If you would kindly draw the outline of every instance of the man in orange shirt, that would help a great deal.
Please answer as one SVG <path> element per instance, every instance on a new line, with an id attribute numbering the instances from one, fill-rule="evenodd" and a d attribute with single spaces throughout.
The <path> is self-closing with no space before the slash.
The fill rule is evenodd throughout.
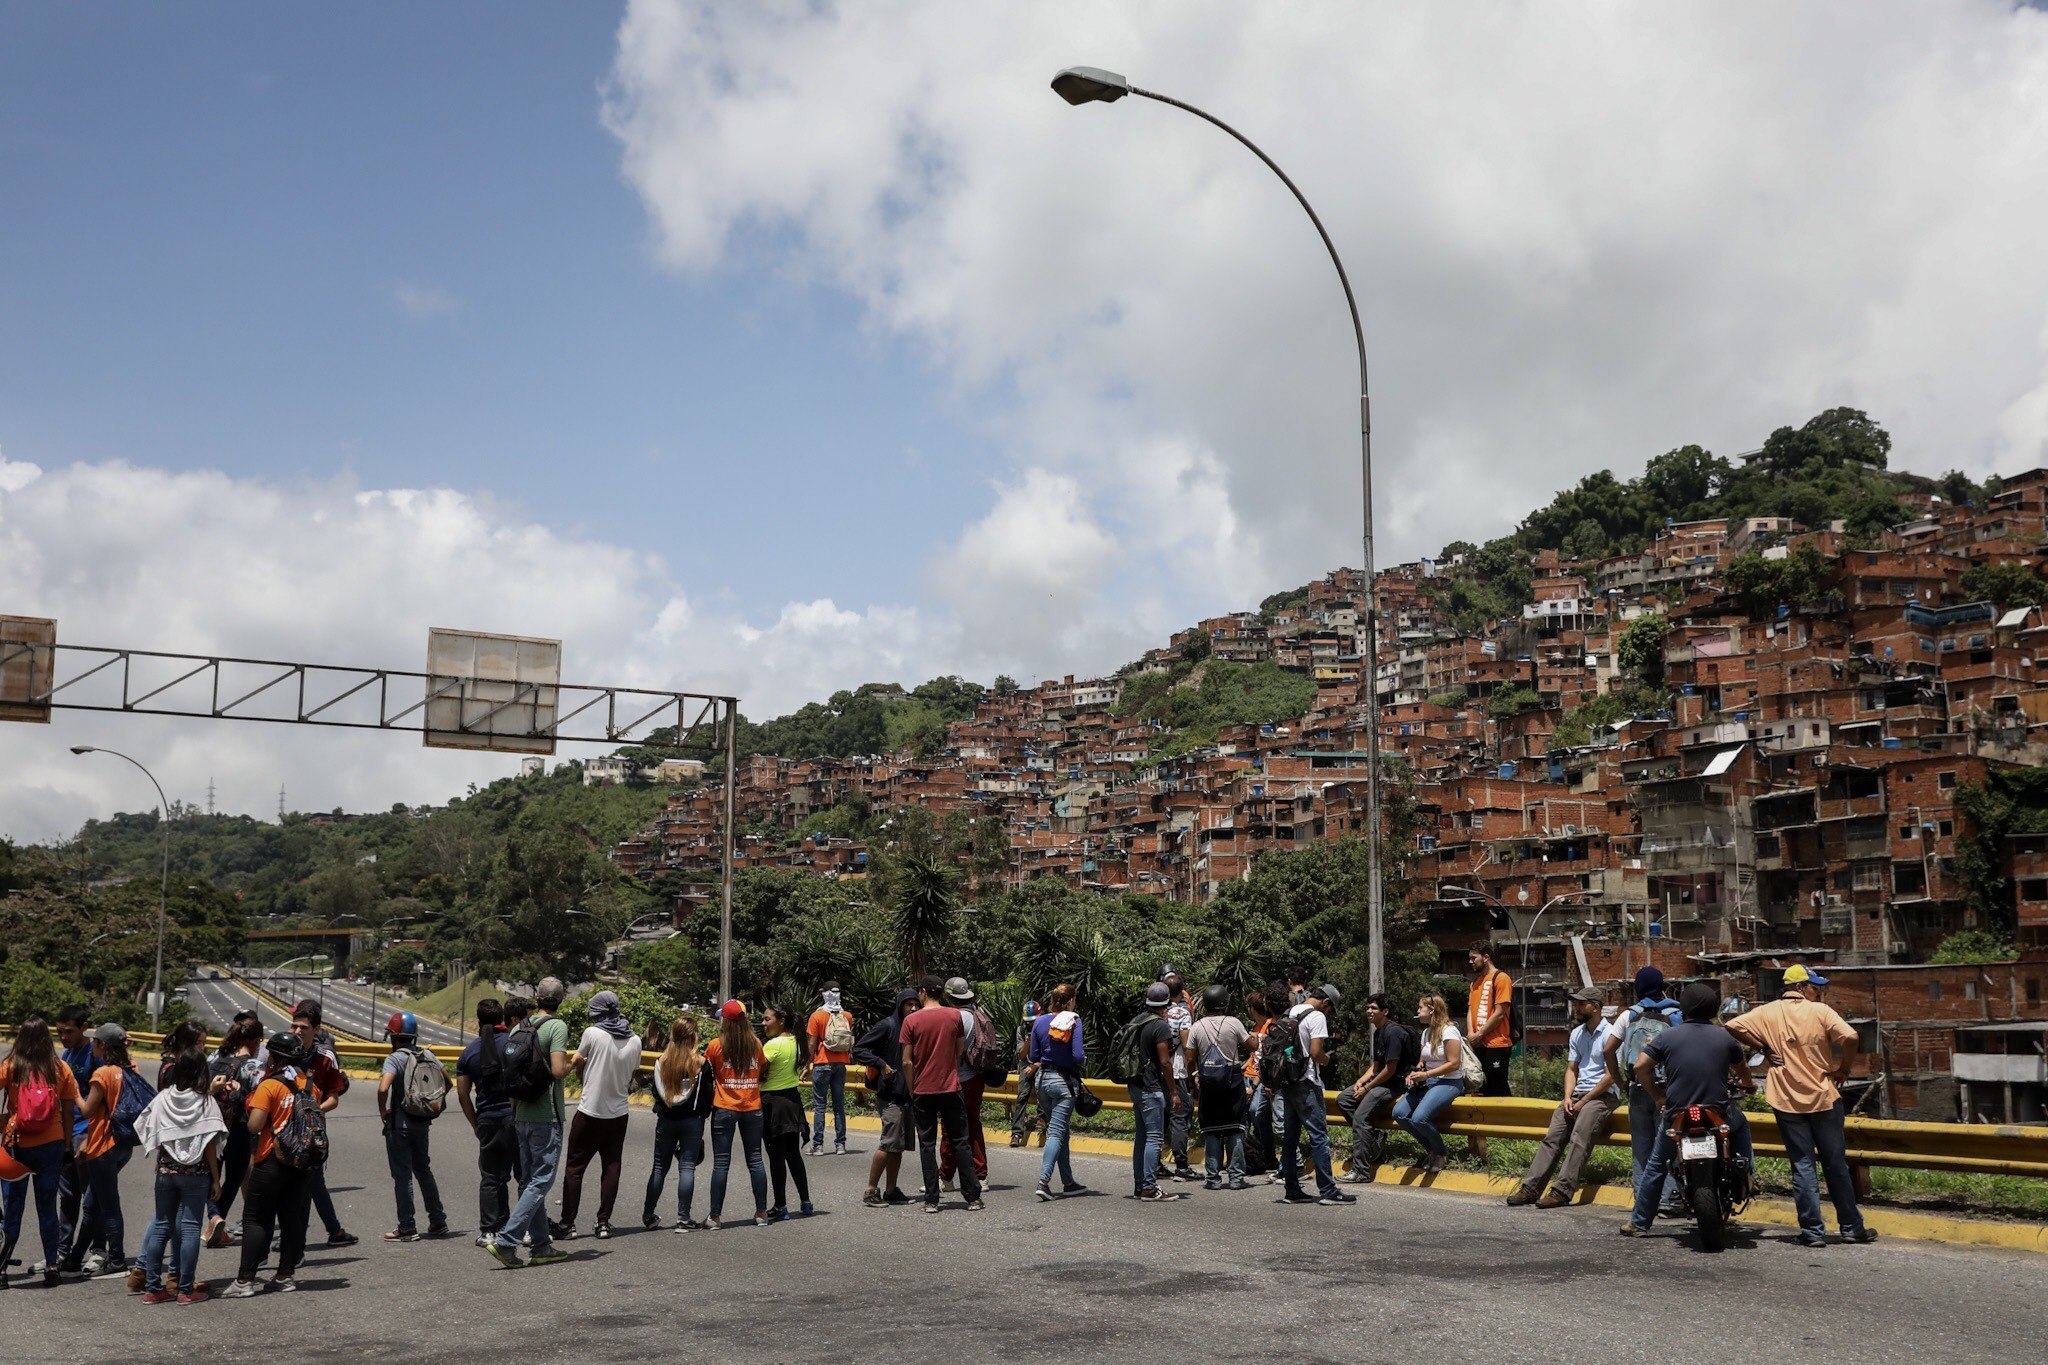
<path id="1" fill-rule="evenodd" d="M 845 1088 L 846 1071 L 858 1033 L 852 1015 L 844 1009 L 839 983 L 828 980 L 823 989 L 821 1007 L 811 1014 L 806 1029 L 812 1052 L 813 1133 L 810 1151 L 813 1156 L 823 1154 L 826 1111 L 829 1098 L 835 1126 L 835 1155 L 845 1154 L 847 1134 Z"/>
<path id="2" fill-rule="evenodd" d="M 92 1068 L 87 1085 L 81 1089 L 79 1111 L 87 1124 L 77 1152 L 77 1165 L 87 1199 L 78 1237 L 60 1267 L 65 1274 L 85 1273 L 93 1277 L 126 1275 L 125 1232 L 118 1177 L 133 1153 L 133 1147 L 116 1142 L 111 1119 L 127 1083 L 140 1080 L 131 1067 L 126 1031 L 116 1022 L 102 1023 L 92 1036 Z M 101 1256 L 95 1268 L 83 1261 L 88 1245 L 100 1248 Z"/>
<path id="3" fill-rule="evenodd" d="M 1845 1153 L 1845 1107 L 1838 1084 L 1849 1075 L 1860 1044 L 1855 1029 L 1820 998 L 1829 980 L 1796 963 L 1784 973 L 1782 998 L 1726 1022 L 1727 1029 L 1741 1044 L 1764 1051 L 1770 1067 L 1764 1087 L 1791 1164 L 1801 1243 L 1810 1247 L 1826 1246 L 1825 1223 L 1819 1196 L 1818 1173 L 1823 1172 L 1844 1240 L 1859 1243 L 1875 1242 L 1877 1234 L 1863 1223 Z"/>

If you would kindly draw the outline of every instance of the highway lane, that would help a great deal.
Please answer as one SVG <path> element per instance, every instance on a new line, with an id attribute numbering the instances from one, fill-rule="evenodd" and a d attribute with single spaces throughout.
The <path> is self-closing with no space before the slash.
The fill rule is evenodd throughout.
<path id="1" fill-rule="evenodd" d="M 365 1240 L 345 1251 L 314 1247 L 295 1296 L 146 1310 L 114 1280 L 8 1292 L 3 1317 L 15 1341 L 58 1342 L 66 1365 L 160 1358 L 275 1362 L 281 1338 L 300 1359 L 453 1362 L 790 1359 L 891 1360 L 928 1353 L 954 1361 L 1079 1360 L 1544 1361 L 1636 1365 L 1647 1359 L 1798 1359 L 1808 1365 L 1870 1365 L 1871 1360 L 2001 1361 L 2032 1357 L 2048 1286 L 2048 1256 L 1901 1242 L 1806 1251 L 1787 1229 L 1759 1229 L 1719 1256 L 1696 1252 L 1682 1229 L 1624 1242 L 1611 1209 L 1506 1210 L 1495 1200 L 1377 1186 L 1348 1208 L 1278 1206 L 1270 1186 L 1148 1207 L 1117 1197 L 1129 1170 L 1123 1159 L 1076 1157 L 1088 1194 L 1040 1205 L 1029 1197 L 1038 1155 L 994 1147 L 988 1211 L 863 1210 L 857 1202 L 873 1135 L 855 1130 L 852 1156 L 810 1160 L 818 1217 L 759 1230 L 740 1222 L 721 1233 L 642 1233 L 636 1224 L 653 1138 L 649 1113 L 636 1107 L 630 1122 L 616 1238 L 588 1238 L 598 1181 L 592 1172 L 571 1262 L 546 1269 L 501 1270 L 463 1236 L 402 1246 L 378 1241 L 394 1212 L 371 1086 L 359 1080 L 336 1115 L 330 1180 L 345 1223 Z M 475 1229 L 474 1143 L 458 1115 L 433 1130 L 435 1165 L 457 1229 Z M 122 1178 L 131 1252 L 146 1222 L 148 1175 L 137 1161 Z M 201 1273 L 217 1282 L 234 1273 L 235 1251 L 204 1251 Z M 751 1213 L 742 1175 L 725 1212 Z M 696 1215 L 707 1212 L 709 1164 L 698 1175 Z M 424 1296 L 445 1315 L 393 1311 Z"/>
<path id="2" fill-rule="evenodd" d="M 245 1009 L 255 1009 L 267 1035 L 288 1029 L 289 1019 L 269 1003 L 240 983 L 224 976 L 216 980 L 206 979 L 203 971 L 185 982 L 186 997 L 192 1011 L 216 1033 L 224 1032 L 236 1013 Z"/>
<path id="3" fill-rule="evenodd" d="M 282 999 L 294 1002 L 308 998 L 320 999 L 326 1025 L 373 1040 L 382 1040 L 391 1014 L 405 1007 L 405 1002 L 380 993 L 373 1001 L 368 991 L 346 983 L 313 976 L 251 968 L 245 974 Z M 420 1041 L 430 1045 L 458 1046 L 467 1040 L 467 1031 L 429 1019 L 420 1019 Z"/>

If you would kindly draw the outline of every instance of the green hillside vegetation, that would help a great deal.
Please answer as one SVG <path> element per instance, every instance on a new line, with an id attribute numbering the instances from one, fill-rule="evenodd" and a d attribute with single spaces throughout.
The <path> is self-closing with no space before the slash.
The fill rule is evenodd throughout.
<path id="1" fill-rule="evenodd" d="M 1172 757 L 1215 742 L 1221 729 L 1234 724 L 1265 724 L 1298 718 L 1312 707 L 1318 689 L 1311 678 L 1270 663 L 1237 664 L 1211 658 L 1195 665 L 1181 660 L 1163 672 L 1140 673 L 1128 679 L 1117 709 L 1121 716 L 1156 722 L 1166 728 L 1154 747 L 1155 757 Z"/>

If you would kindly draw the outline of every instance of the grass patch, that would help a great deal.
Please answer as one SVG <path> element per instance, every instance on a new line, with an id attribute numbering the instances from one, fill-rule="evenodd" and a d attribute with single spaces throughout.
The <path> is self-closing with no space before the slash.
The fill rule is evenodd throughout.
<path id="1" fill-rule="evenodd" d="M 466 983 L 461 979 L 410 1002 L 411 1012 L 452 1024 L 460 1023 L 465 1010 L 465 988 L 468 1005 L 473 1007 L 476 1001 L 493 994 L 496 985 L 485 975 L 479 972 L 470 974 Z"/>

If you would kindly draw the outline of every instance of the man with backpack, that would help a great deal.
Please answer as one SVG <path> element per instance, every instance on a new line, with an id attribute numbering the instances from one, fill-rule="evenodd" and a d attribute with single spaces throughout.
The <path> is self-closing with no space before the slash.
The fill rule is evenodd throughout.
<path id="1" fill-rule="evenodd" d="M 479 1233 L 475 1244 L 484 1248 L 506 1221 L 509 1213 L 508 1186 L 515 1173 L 518 1146 L 511 1099 L 505 1084 L 504 1057 L 506 1009 L 494 998 L 479 1001 L 476 1009 L 477 1037 L 468 1044 L 457 1061 L 456 1089 L 458 1102 L 478 1142 L 479 1196 Z"/>
<path id="2" fill-rule="evenodd" d="M 314 1086 L 322 1096 L 320 1107 L 324 1113 L 331 1113 L 349 1088 L 349 1081 L 333 1049 L 333 1033 L 323 1028 L 323 1009 L 317 1000 L 309 998 L 300 1002 L 293 1008 L 292 1031 L 302 1044 L 306 1054 L 305 1066 Z M 327 1231 L 327 1245 L 332 1248 L 353 1245 L 359 1240 L 341 1224 L 325 1178 L 325 1168 L 323 1163 L 312 1169 L 310 1185 L 312 1206 Z"/>
<path id="3" fill-rule="evenodd" d="M 1517 1038 L 1514 1025 L 1516 1016 L 1512 978 L 1494 965 L 1489 944 L 1481 943 L 1468 949 L 1468 967 L 1473 977 L 1468 992 L 1468 1025 L 1465 1037 L 1476 1047 L 1484 1077 L 1481 1094 L 1491 1097 L 1504 1097 L 1510 1095 L 1510 1061 Z"/>
<path id="4" fill-rule="evenodd" d="M 1281 1203 L 1336 1205 L 1355 1204 L 1356 1197 L 1340 1189 L 1334 1179 L 1327 1129 L 1327 1115 L 1322 1087 L 1322 1068 L 1329 1059 L 1329 1027 L 1327 1013 L 1342 998 L 1339 989 L 1330 983 L 1308 987 L 1306 1000 L 1272 1022 L 1261 1045 L 1262 1075 L 1269 1086 L 1278 1083 L 1284 1097 L 1280 1171 L 1285 1188 Z M 1312 1197 L 1303 1190 L 1300 1149 L 1305 1135 L 1319 1191 Z"/>
<path id="5" fill-rule="evenodd" d="M 516 1252 L 523 1239 L 531 1248 L 525 1266 L 560 1264 L 569 1258 L 551 1245 L 545 1201 L 554 1183 L 561 1155 L 566 1110 L 563 1081 L 570 1067 L 568 1025 L 556 1015 L 566 992 L 561 980 L 550 975 L 536 984 L 536 1012 L 506 1039 L 504 1053 L 504 1073 L 526 1178 L 516 1206 L 487 1249 L 496 1261 L 510 1268 L 522 1265 Z"/>
<path id="6" fill-rule="evenodd" d="M 1132 1147 L 1133 1197 L 1145 1202 L 1170 1202 L 1186 1197 L 1180 1193 L 1161 1191 L 1156 1174 L 1166 1137 L 1169 1109 L 1178 1109 L 1182 1102 L 1177 1090 L 1172 1090 L 1172 1033 L 1165 1016 L 1173 1001 L 1165 982 L 1155 982 L 1147 989 L 1143 1011 L 1124 1026 L 1111 1044 L 1110 1066 L 1114 1077 L 1126 1082 L 1136 1126 Z"/>
<path id="7" fill-rule="evenodd" d="M 238 1277 L 221 1295 L 233 1299 L 252 1297 L 263 1290 L 254 1277 L 270 1251 L 273 1234 L 279 1241 L 278 1269 L 268 1287 L 282 1293 L 297 1289 L 295 1274 L 303 1258 L 312 1205 L 313 1178 L 323 1169 L 330 1149 L 326 1123 L 326 1097 L 309 1075 L 313 1054 L 297 1033 L 276 1034 L 267 1045 L 267 1075 L 247 1101 L 246 1126 L 252 1137 L 252 1164 L 243 1199 L 244 1224 Z"/>
<path id="8" fill-rule="evenodd" d="M 1556 1109 L 1519 1189 L 1505 1201 L 1515 1208 L 1533 1203 L 1544 1210 L 1568 1205 L 1576 1193 L 1593 1146 L 1602 1138 L 1618 1101 L 1616 1079 L 1605 1062 L 1605 1044 L 1610 1026 L 1602 1017 L 1603 996 L 1597 989 L 1586 988 L 1570 995 L 1575 1026 L 1569 1034 L 1562 1101 Z"/>
<path id="9" fill-rule="evenodd" d="M 919 1006 L 899 1026 L 903 1068 L 909 1079 L 924 1179 L 925 1211 L 936 1214 L 940 1209 L 941 1183 L 939 1152 L 940 1132 L 943 1127 L 945 1146 L 957 1171 L 962 1193 L 970 1210 L 983 1209 L 981 1185 L 973 1159 L 969 1129 L 979 1125 L 979 1114 L 970 1114 L 962 1101 L 961 1066 L 966 1049 L 966 1013 L 952 1003 L 946 983 L 929 974 L 919 982 Z"/>
<path id="10" fill-rule="evenodd" d="M 415 1242 L 421 1237 L 416 1224 L 412 1186 L 416 1178 L 428 1215 L 428 1238 L 446 1237 L 448 1224 L 432 1168 L 429 1142 L 432 1122 L 445 1110 L 449 1081 L 441 1061 L 418 1046 L 417 1017 L 402 1010 L 391 1015 L 385 1032 L 391 1051 L 383 1063 L 378 1083 L 377 1101 L 397 1207 L 397 1225 L 383 1237 L 386 1242 Z"/>
<path id="11" fill-rule="evenodd" d="M 1636 972 L 1633 982 L 1637 1002 L 1613 1020 L 1602 1048 L 1607 1071 L 1627 1085 L 1632 1165 L 1632 1189 L 1640 1185 L 1661 1128 L 1661 1116 L 1646 1087 L 1636 1081 L 1635 1067 L 1651 1039 L 1682 1021 L 1679 1005 L 1665 995 L 1665 978 L 1659 968 L 1647 965 Z M 1674 1173 L 1666 1177 L 1660 1199 L 1665 1214 L 1677 1214 L 1683 1211 L 1682 1194 Z"/>
<path id="12" fill-rule="evenodd" d="M 813 1131 L 810 1152 L 814 1157 L 823 1153 L 828 1100 L 834 1123 L 834 1155 L 845 1154 L 847 1135 L 845 1086 L 847 1065 L 851 1060 L 857 1036 L 853 1016 L 844 1009 L 839 984 L 830 980 L 823 986 L 821 1007 L 811 1014 L 805 1030 L 812 1042 Z"/>
<path id="13" fill-rule="evenodd" d="M 962 976 L 945 981 L 946 998 L 960 1014 L 963 1029 L 958 1070 L 961 1097 L 976 1183 L 984 1186 L 989 1178 L 982 1110 L 987 1085 L 1007 1080 L 1009 1055 L 998 1038 L 992 1019 L 978 1004 L 973 986 Z M 952 1189 L 956 1179 L 955 1162 L 950 1145 L 939 1150 L 941 1188 Z"/>

